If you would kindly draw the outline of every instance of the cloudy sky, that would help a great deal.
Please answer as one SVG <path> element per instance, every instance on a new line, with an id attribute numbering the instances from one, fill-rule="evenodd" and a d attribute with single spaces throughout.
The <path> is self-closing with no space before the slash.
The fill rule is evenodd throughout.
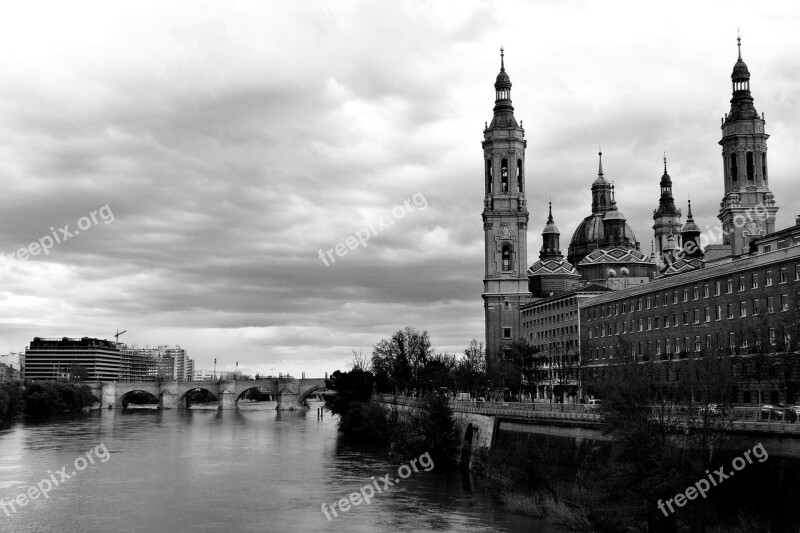
<path id="1" fill-rule="evenodd" d="M 736 2 L 377 2 L 371 1 L 191 2 L 20 2 L 4 5 L 0 19 L 0 307 L 0 353 L 18 352 L 35 336 L 112 338 L 116 329 L 128 329 L 122 340 L 140 345 L 181 344 L 203 369 L 218 357 L 219 366 L 317 375 L 344 367 L 352 349 L 368 352 L 378 340 L 407 325 L 428 330 L 437 351 L 460 352 L 472 338 L 483 338 L 482 128 L 491 117 L 500 46 L 504 46 L 517 119 L 525 121 L 530 263 L 537 259 L 548 201 L 551 197 L 564 253 L 573 230 L 590 209 L 590 185 L 596 175 L 598 144 L 602 144 L 606 177 L 616 182 L 618 204 L 647 251 L 665 150 L 679 206 L 690 196 L 699 225 L 714 225 L 722 192 L 719 121 L 728 108 L 738 28 L 757 109 L 766 115 L 770 154 L 770 184 L 779 205 L 778 228 L 787 227 L 800 211 L 796 156 L 800 151 L 800 4 Z M 374 228 L 366 247 L 359 244 L 326 266 L 318 254 Z M 16 251 L 42 242 L 30 258 Z M 55 232 L 61 242 L 42 252 Z"/>

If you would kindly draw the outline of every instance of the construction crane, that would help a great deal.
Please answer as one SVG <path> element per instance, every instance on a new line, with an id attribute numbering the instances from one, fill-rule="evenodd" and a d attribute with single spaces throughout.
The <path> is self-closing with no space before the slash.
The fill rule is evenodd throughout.
<path id="1" fill-rule="evenodd" d="M 119 337 L 128 331 L 126 329 L 120 332 L 117 328 L 117 331 L 115 335 L 114 334 L 116 341 L 115 339 L 115 343 L 118 347 L 119 343 Z"/>

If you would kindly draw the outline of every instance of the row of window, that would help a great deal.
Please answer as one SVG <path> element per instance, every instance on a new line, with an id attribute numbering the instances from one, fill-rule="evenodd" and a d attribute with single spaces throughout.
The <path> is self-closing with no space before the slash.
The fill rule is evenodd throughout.
<path id="1" fill-rule="evenodd" d="M 563 322 L 577 320 L 578 311 L 575 310 L 564 313 L 559 313 L 538 318 L 531 320 L 523 321 L 523 325 L 525 328 L 542 327 Z"/>
<path id="2" fill-rule="evenodd" d="M 526 317 L 549 312 L 554 310 L 572 306 L 573 307 L 577 305 L 577 298 L 575 297 L 559 300 L 550 303 L 538 305 L 523 311 L 523 316 Z"/>
<path id="3" fill-rule="evenodd" d="M 666 291 L 641 298 L 593 307 L 587 309 L 587 317 L 588 321 L 656 308 L 669 305 L 683 303 L 700 299 L 700 286 L 680 290 Z M 742 275 L 736 280 L 732 278 L 714 281 L 712 285 L 704 284 L 702 288 L 702 298 L 706 299 L 711 297 L 711 287 L 715 297 L 721 295 L 724 287 L 725 294 L 732 294 L 736 288 L 740 292 L 744 292 L 748 289 L 758 289 L 761 276 L 757 271 L 748 276 Z M 783 284 L 789 281 L 800 281 L 800 263 L 795 266 L 792 278 L 787 267 L 782 267 L 777 270 L 778 283 Z M 763 275 L 765 288 L 773 286 L 773 270 L 766 270 Z"/>
<path id="4" fill-rule="evenodd" d="M 791 246 L 796 246 L 800 245 L 800 235 L 794 235 L 790 243 L 789 238 L 783 239 L 779 239 L 777 242 L 777 249 L 779 250 L 787 248 Z M 773 243 L 765 243 L 762 248 L 762 252 L 765 253 L 771 252 Z"/>
<path id="5" fill-rule="evenodd" d="M 635 356 L 650 355 L 660 356 L 664 354 L 710 351 L 714 348 L 714 336 L 708 334 L 704 336 L 695 335 L 693 339 L 689 336 L 663 339 L 658 339 L 654 341 L 641 341 L 630 345 L 631 355 Z M 760 349 L 762 345 L 762 333 L 759 329 L 752 332 L 741 332 L 716 333 L 716 349 L 721 350 L 727 350 L 734 354 L 754 348 Z M 589 350 L 590 359 L 606 359 L 621 355 L 621 349 L 619 345 L 614 345 L 607 347 L 597 347 Z M 767 340 L 771 346 L 777 346 L 779 342 L 777 328 L 767 328 Z M 792 333 L 784 333 L 782 341 L 785 346 L 792 346 Z"/>
<path id="6" fill-rule="evenodd" d="M 663 323 L 661 316 L 633 319 L 629 321 L 619 321 L 608 324 L 597 325 L 588 328 L 588 339 L 655 330 L 662 328 L 666 328 L 711 322 L 711 307 L 705 307 L 683 312 L 681 314 L 675 313 L 663 316 Z M 725 316 L 730 319 L 748 317 L 748 312 L 753 316 L 759 316 L 762 311 L 760 298 L 754 298 L 748 301 L 744 301 L 728 303 L 724 310 L 722 305 L 714 306 L 714 320 L 719 321 Z M 780 298 L 780 310 L 784 312 L 790 310 L 790 298 L 788 294 L 782 294 Z M 769 295 L 766 299 L 766 311 L 769 315 L 775 312 L 775 297 Z M 800 304 L 800 292 L 796 296 L 798 304 Z M 722 311 L 726 311 L 724 316 Z"/>

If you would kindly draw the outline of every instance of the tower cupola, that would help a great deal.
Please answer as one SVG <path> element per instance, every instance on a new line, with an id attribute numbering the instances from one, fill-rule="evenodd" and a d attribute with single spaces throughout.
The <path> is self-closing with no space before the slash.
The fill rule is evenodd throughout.
<path id="1" fill-rule="evenodd" d="M 681 239 L 685 253 L 685 257 L 688 259 L 695 258 L 703 258 L 703 252 L 700 243 L 700 239 L 701 231 L 699 227 L 695 222 L 693 218 L 691 206 L 691 199 L 688 202 L 688 210 L 687 219 L 681 230 Z"/>
<path id="2" fill-rule="evenodd" d="M 605 213 L 609 209 L 611 202 L 611 184 L 605 179 L 602 164 L 602 151 L 598 152 L 599 159 L 598 170 L 598 176 L 594 181 L 591 188 L 592 192 L 592 214 Z"/>
<path id="3" fill-rule="evenodd" d="M 543 243 L 540 252 L 539 257 L 542 261 L 554 259 L 563 259 L 563 255 L 560 250 L 560 232 L 556 226 L 552 214 L 552 202 L 550 202 L 548 218 L 547 222 L 542 232 Z"/>
<path id="4" fill-rule="evenodd" d="M 505 69 L 504 62 L 504 49 L 501 47 L 501 66 L 494 85 L 495 89 L 496 97 L 494 109 L 494 115 L 490 127 L 505 127 L 512 126 L 516 127 L 517 123 L 514 116 L 514 110 L 510 95 L 512 84 L 509 76 Z"/>

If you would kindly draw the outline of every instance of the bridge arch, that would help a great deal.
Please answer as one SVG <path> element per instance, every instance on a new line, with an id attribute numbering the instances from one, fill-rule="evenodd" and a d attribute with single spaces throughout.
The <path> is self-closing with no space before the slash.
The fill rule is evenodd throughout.
<path id="1" fill-rule="evenodd" d="M 132 395 L 141 393 L 150 397 L 153 401 L 149 404 L 141 404 L 144 405 L 153 405 L 151 404 L 160 405 L 160 398 L 149 391 L 141 389 L 132 389 L 127 391 L 118 398 L 117 402 L 123 409 L 127 409 L 129 404 L 129 400 Z"/>
<path id="2" fill-rule="evenodd" d="M 202 385 L 198 385 L 198 386 L 187 388 L 180 394 L 177 400 L 177 405 L 183 405 L 187 408 L 191 407 L 190 406 L 189 399 L 189 394 L 195 391 L 204 391 L 209 394 L 213 398 L 215 402 L 219 403 L 219 393 L 211 388 Z"/>
<path id="3" fill-rule="evenodd" d="M 237 390 L 236 394 L 235 403 L 238 407 L 238 402 L 244 398 L 249 392 L 254 390 L 263 395 L 267 395 L 270 399 L 265 401 L 274 401 L 276 396 L 275 391 L 263 386 L 263 384 L 256 383 L 251 386 Z"/>
<path id="4" fill-rule="evenodd" d="M 312 386 L 305 391 L 301 392 L 299 397 L 298 402 L 302 405 L 304 401 L 308 398 L 308 396 L 315 392 L 319 390 L 326 390 L 326 386 L 318 384 Z"/>

